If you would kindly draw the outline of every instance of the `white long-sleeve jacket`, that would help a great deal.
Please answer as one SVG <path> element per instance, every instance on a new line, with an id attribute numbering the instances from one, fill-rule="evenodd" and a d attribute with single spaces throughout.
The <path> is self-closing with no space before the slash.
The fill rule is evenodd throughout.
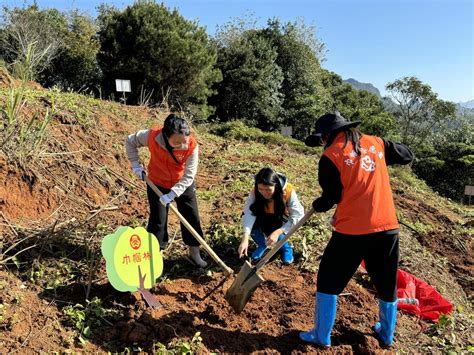
<path id="1" fill-rule="evenodd" d="M 287 233 L 304 215 L 304 209 L 299 200 L 294 189 L 290 195 L 290 196 L 286 202 L 286 206 L 288 210 L 289 215 L 288 220 L 281 228 L 283 231 L 283 233 Z M 256 220 L 256 216 L 251 212 L 250 207 L 255 201 L 255 195 L 253 189 L 249 194 L 244 205 L 244 213 L 242 217 L 242 223 L 244 234 L 245 235 L 249 236 Z M 284 192 L 287 187 L 287 178 L 282 174 L 278 174 L 283 188 Z"/>

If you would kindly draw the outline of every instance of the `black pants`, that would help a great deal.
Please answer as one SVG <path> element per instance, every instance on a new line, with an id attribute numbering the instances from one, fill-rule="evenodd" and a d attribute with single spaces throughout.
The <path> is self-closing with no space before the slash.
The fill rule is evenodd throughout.
<path id="1" fill-rule="evenodd" d="M 357 269 L 363 259 L 364 260 L 367 271 L 378 293 L 380 299 L 387 302 L 392 302 L 396 300 L 397 296 L 396 290 L 397 272 L 399 257 L 399 240 L 397 231 L 384 232 L 365 235 L 347 235 L 336 232 L 334 232 L 324 252 L 319 268 L 317 280 L 317 291 L 323 293 L 337 295 L 341 293 Z"/>
<path id="2" fill-rule="evenodd" d="M 157 194 L 148 186 L 147 191 L 150 209 L 150 213 L 147 231 L 153 233 L 158 239 L 160 246 L 168 242 L 168 231 L 167 227 L 168 215 L 168 211 L 169 207 L 164 207 L 161 203 Z M 201 228 L 194 183 L 189 187 L 188 187 L 182 195 L 176 198 L 177 208 L 180 213 L 202 238 L 204 236 Z M 189 246 L 199 246 L 200 244 L 181 222 L 181 230 L 184 243 Z M 157 186 L 160 191 L 164 194 L 168 194 L 171 190 Z"/>

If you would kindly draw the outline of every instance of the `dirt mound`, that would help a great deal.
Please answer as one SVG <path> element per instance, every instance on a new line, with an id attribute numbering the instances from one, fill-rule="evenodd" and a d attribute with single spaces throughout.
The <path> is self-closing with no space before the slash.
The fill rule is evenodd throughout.
<path id="1" fill-rule="evenodd" d="M 274 265 L 263 270 L 262 274 L 266 280 L 255 292 L 242 313 L 237 316 L 224 300 L 224 291 L 230 286 L 232 279 L 228 280 L 221 289 L 216 290 L 208 298 L 204 299 L 208 292 L 214 288 L 222 277 L 219 273 L 212 279 L 206 277 L 178 278 L 169 283 L 160 284 L 152 291 L 164 307 L 156 310 L 149 309 L 139 296 L 128 306 L 127 317 L 113 326 L 102 328 L 99 333 L 109 341 L 118 339 L 121 344 L 136 343 L 145 348 L 150 349 L 158 342 L 167 344 L 176 338 L 192 339 L 196 332 L 200 332 L 202 339 L 200 346 L 201 351 L 210 352 L 241 353 L 259 352 L 270 353 L 317 353 L 323 350 L 309 344 L 302 343 L 298 337 L 299 330 L 308 330 L 312 328 L 314 319 L 314 305 L 315 279 L 314 273 L 303 272 L 292 266 L 279 267 Z M 352 352 L 377 353 L 383 350 L 369 328 L 378 319 L 378 304 L 373 290 L 362 288 L 352 281 L 343 294 L 339 297 L 337 318 L 332 337 L 331 353 L 347 353 Z M 414 329 L 418 328 L 416 319 L 401 314 L 399 322 L 402 333 L 404 328 Z M 429 342 L 429 337 L 421 335 L 412 340 L 418 342 Z M 394 350 L 401 346 L 406 347 L 407 343 L 395 342 Z M 104 339 L 96 339 L 99 343 Z"/>
<path id="2" fill-rule="evenodd" d="M 0 67 L 0 88 L 7 88 L 12 86 L 14 82 L 7 69 L 3 67 Z"/>
<path id="3" fill-rule="evenodd" d="M 1 169 L 2 163 L 0 161 L 0 181 L 2 181 L 0 188 L 0 205 L 7 215 L 15 219 L 19 217 L 27 219 L 37 219 L 46 218 L 59 206 L 59 198 L 45 187 L 35 183 L 36 176 L 20 175 L 18 172 Z M 27 191 L 30 193 L 21 193 Z"/>
<path id="4" fill-rule="evenodd" d="M 49 130 L 50 138 L 47 149 L 50 153 L 40 154 L 27 172 L 7 163 L 6 159 L 0 157 L 0 204 L 5 215 L 11 220 L 24 220 L 49 222 L 58 218 L 55 211 L 68 215 L 85 214 L 107 204 L 113 194 L 122 189 L 124 184 L 140 186 L 132 181 L 124 149 L 116 149 L 119 141 L 122 145 L 126 135 L 134 130 L 133 125 L 115 116 L 102 116 L 100 120 L 100 130 L 95 127 L 84 128 L 83 126 L 57 123 L 50 126 Z M 131 114 L 139 113 L 142 117 L 148 110 L 129 107 L 127 111 Z M 54 116 L 58 119 L 68 114 L 67 110 L 60 111 Z M 137 201 L 128 198 L 129 204 Z M 121 138 L 108 139 L 112 135 Z"/>
<path id="5" fill-rule="evenodd" d="M 21 81 L 13 78 L 5 67 L 0 67 L 0 88 L 19 88 L 21 85 Z M 40 90 L 44 88 L 38 83 L 33 81 L 29 81 L 26 86 L 27 88 L 35 90 Z"/>
<path id="6" fill-rule="evenodd" d="M 0 353 L 16 352 L 20 353 L 49 352 L 53 349 L 68 348 L 74 351 L 97 351 L 98 347 L 91 343 L 86 344 L 86 348 L 76 348 L 74 344 L 75 335 L 73 331 L 62 326 L 57 320 L 62 316 L 58 310 L 58 305 L 54 299 L 50 300 L 40 299 L 37 294 L 39 290 L 23 282 L 9 273 L 0 270 L 0 307 Z"/>
<path id="7" fill-rule="evenodd" d="M 459 233 L 458 228 L 463 222 L 456 216 L 453 217 L 440 207 L 427 204 L 421 200 L 417 200 L 411 196 L 404 194 L 403 198 L 397 197 L 396 199 L 397 207 L 404 212 L 410 221 L 416 224 L 429 227 L 427 231 L 417 229 L 405 224 L 414 234 L 417 240 L 430 251 L 447 259 L 451 270 L 457 280 L 464 288 L 467 295 L 474 295 L 474 286 L 472 279 L 474 272 L 474 238 L 463 230 Z"/>

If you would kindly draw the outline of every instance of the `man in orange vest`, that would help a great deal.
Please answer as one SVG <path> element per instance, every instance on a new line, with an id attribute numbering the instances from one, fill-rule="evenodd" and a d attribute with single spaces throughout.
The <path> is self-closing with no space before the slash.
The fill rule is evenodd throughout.
<path id="1" fill-rule="evenodd" d="M 324 145 L 325 149 L 319 163 L 318 179 L 322 189 L 322 195 L 313 202 L 313 207 L 316 212 L 325 212 L 337 204 L 332 223 L 334 230 L 323 255 L 318 272 L 315 314 L 315 327 L 309 331 L 300 333 L 300 339 L 326 347 L 330 346 L 330 334 L 335 320 L 337 297 L 343 290 L 362 261 L 365 260 L 366 269 L 374 284 L 379 296 L 379 313 L 380 321 L 372 328 L 384 347 L 392 345 L 396 319 L 397 305 L 396 282 L 399 253 L 398 224 L 386 165 L 399 164 L 409 164 L 413 159 L 413 154 L 406 146 L 376 137 L 362 134 L 356 127 L 361 121 L 349 122 L 337 112 L 322 115 L 315 124 L 316 134 L 306 138 L 306 144 L 311 146 Z"/>
<path id="2" fill-rule="evenodd" d="M 172 201 L 176 200 L 178 210 L 199 235 L 203 236 L 200 221 L 195 191 L 195 185 L 194 181 L 198 166 L 198 143 L 191 131 L 188 123 L 183 118 L 171 113 L 165 120 L 163 127 L 141 130 L 128 136 L 126 143 L 127 156 L 131 163 L 133 171 L 139 179 L 143 179 L 145 170 L 139 161 L 138 148 L 147 146 L 150 152 L 150 160 L 148 166 L 148 177 L 160 190 L 164 194 L 160 199 L 148 185 L 147 192 L 150 209 L 150 215 L 147 230 L 152 233 L 158 238 L 161 250 L 167 249 L 168 241 L 167 221 L 168 217 L 168 206 Z M 199 243 L 188 230 L 181 225 L 182 236 L 185 243 L 189 248 L 189 257 L 198 267 L 206 267 L 207 263 L 200 257 Z"/>

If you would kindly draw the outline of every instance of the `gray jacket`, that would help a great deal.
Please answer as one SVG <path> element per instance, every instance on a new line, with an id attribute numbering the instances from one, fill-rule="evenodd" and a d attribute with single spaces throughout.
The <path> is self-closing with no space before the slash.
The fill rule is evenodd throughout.
<path id="1" fill-rule="evenodd" d="M 197 172 L 199 148 L 197 144 L 196 147 L 186 161 L 185 166 L 185 171 L 183 176 L 171 189 L 176 195 L 178 198 L 193 182 Z M 139 157 L 138 148 L 148 146 L 148 138 L 151 130 L 147 129 L 148 130 L 141 130 L 128 136 L 125 143 L 126 153 L 128 158 L 133 166 L 139 164 Z M 166 149 L 166 147 L 162 133 L 156 136 L 155 140 L 157 144 Z"/>

